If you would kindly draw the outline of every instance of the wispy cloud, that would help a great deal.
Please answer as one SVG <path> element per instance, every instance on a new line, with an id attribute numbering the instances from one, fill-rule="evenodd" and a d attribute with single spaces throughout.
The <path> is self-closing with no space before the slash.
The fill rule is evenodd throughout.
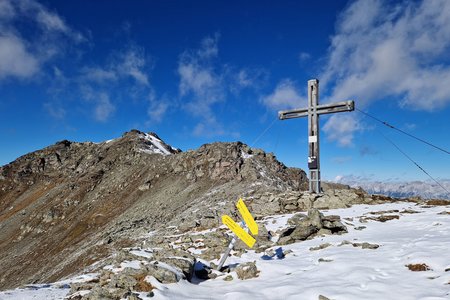
<path id="1" fill-rule="evenodd" d="M 218 72 L 224 68 L 217 61 L 219 51 L 218 47 L 219 33 L 213 36 L 207 37 L 202 40 L 200 48 L 193 50 L 186 50 L 180 55 L 178 65 L 178 74 L 180 78 L 179 87 L 180 96 L 188 100 L 185 106 L 188 112 L 199 118 L 200 121 L 193 130 L 194 136 L 218 136 L 226 134 L 212 107 L 216 104 L 226 100 L 226 83 L 223 76 Z"/>
<path id="2" fill-rule="evenodd" d="M 262 68 L 249 68 L 249 67 L 238 69 L 237 70 L 229 66 L 228 67 L 225 73 L 230 82 L 229 87 L 230 92 L 238 96 L 240 92 L 244 90 L 252 90 L 258 92 L 267 84 L 269 75 L 268 71 Z"/>
<path id="3" fill-rule="evenodd" d="M 23 40 L 15 35 L 10 35 L 8 36 L 0 36 L 0 80 L 8 77 L 27 78 L 37 73 L 40 67 L 40 60 L 28 50 Z"/>
<path id="4" fill-rule="evenodd" d="M 145 53 L 143 48 L 133 45 L 127 45 L 123 50 L 114 50 L 109 56 L 103 64 L 100 64 L 82 67 L 80 73 L 80 79 L 85 82 L 90 82 L 93 84 L 110 84 L 116 81 L 121 80 L 132 79 L 137 84 L 148 87 L 150 86 L 148 75 L 153 67 L 151 60 Z"/>
<path id="5" fill-rule="evenodd" d="M 267 80 L 267 73 L 264 69 L 248 68 L 238 68 L 230 64 L 220 62 L 219 57 L 219 48 L 218 44 L 220 35 L 217 33 L 212 36 L 205 37 L 201 42 L 199 48 L 186 50 L 179 56 L 177 72 L 180 79 L 178 88 L 180 96 L 187 103 L 183 106 L 189 113 L 199 119 L 199 122 L 192 131 L 195 136 L 208 137 L 227 135 L 235 137 L 239 136 L 239 133 L 231 131 L 222 124 L 217 115 L 214 107 L 225 102 L 231 95 L 235 96 L 245 89 L 249 89 L 258 90 Z"/>
<path id="6" fill-rule="evenodd" d="M 108 92 L 104 90 L 94 88 L 89 85 L 81 85 L 80 88 L 81 95 L 84 100 L 91 104 L 92 108 L 92 115 L 95 120 L 99 122 L 107 122 L 111 118 L 115 111 L 116 107 L 111 101 L 110 96 Z"/>
<path id="7" fill-rule="evenodd" d="M 9 78 L 24 79 L 28 79 L 38 74 L 46 63 L 59 54 L 63 52 L 64 47 L 69 43 L 79 43 L 85 40 L 84 36 L 79 32 L 72 29 L 67 24 L 58 14 L 49 10 L 38 2 L 33 0 L 0 0 L 0 80 Z M 25 34 L 19 30 L 18 24 L 24 24 L 25 22 L 31 30 Z"/>
<path id="8" fill-rule="evenodd" d="M 261 102 L 267 107 L 274 110 L 281 109 L 299 108 L 307 105 L 306 96 L 302 94 L 296 85 L 292 80 L 288 79 L 284 79 L 278 83 L 276 87 L 272 93 L 261 98 Z"/>
<path id="9" fill-rule="evenodd" d="M 165 95 L 159 99 L 158 100 L 153 89 L 151 89 L 148 96 L 149 104 L 147 111 L 147 116 L 148 114 L 149 119 L 146 123 L 147 126 L 153 125 L 162 122 L 163 119 L 172 103 L 172 101 L 169 101 L 168 97 Z"/>
<path id="10" fill-rule="evenodd" d="M 47 102 L 45 103 L 44 104 L 44 108 L 48 113 L 53 118 L 61 120 L 65 118 L 67 112 L 66 111 L 60 104 L 53 102 Z"/>
<path id="11" fill-rule="evenodd" d="M 299 58 L 300 62 L 304 62 L 310 59 L 311 58 L 311 54 L 310 54 L 306 52 L 300 52 L 299 54 Z"/>
<path id="12" fill-rule="evenodd" d="M 336 156 L 338 157 L 333 157 L 331 158 L 334 163 L 338 164 L 342 164 L 350 162 L 352 159 L 352 157 L 350 156 Z"/>
<path id="13" fill-rule="evenodd" d="M 364 146 L 361 146 L 359 151 L 361 156 L 375 155 L 378 154 L 378 151 L 375 149 L 366 145 L 362 145 Z"/>
<path id="14" fill-rule="evenodd" d="M 194 51 L 185 51 L 180 57 L 178 67 L 178 74 L 180 77 L 179 90 L 181 96 L 193 95 L 192 101 L 188 103 L 187 107 L 193 114 L 206 116 L 204 118 L 214 119 L 211 106 L 216 103 L 224 100 L 225 96 L 225 91 L 222 83 L 222 79 L 214 67 L 214 60 L 218 54 L 218 41 L 219 37 L 217 34 L 213 37 L 208 37 L 202 40 L 200 48 Z"/>
<path id="15" fill-rule="evenodd" d="M 115 111 L 115 107 L 111 102 L 108 94 L 104 92 L 103 92 L 98 95 L 98 96 L 96 100 L 95 108 L 94 112 L 96 113 L 94 115 L 96 120 L 102 122 L 106 122 Z"/>
<path id="16" fill-rule="evenodd" d="M 341 115 L 332 115 L 321 129 L 326 133 L 326 138 L 331 141 L 336 141 L 339 145 L 344 147 L 352 145 L 353 138 L 356 131 L 362 131 L 364 128 L 361 123 L 356 120 L 353 115 L 346 114 Z"/>
<path id="17" fill-rule="evenodd" d="M 136 47 L 132 47 L 122 54 L 121 55 L 119 63 L 117 66 L 117 72 L 122 75 L 127 75 L 134 79 L 138 83 L 145 86 L 149 86 L 149 80 L 147 74 L 145 70 L 148 64 L 148 60 L 145 56 L 144 49 Z"/>
<path id="18" fill-rule="evenodd" d="M 106 122 L 113 116 L 116 109 L 116 105 L 120 98 L 133 99 L 137 99 L 137 101 L 147 101 L 147 96 L 149 92 L 154 93 L 149 80 L 148 75 L 153 67 L 151 62 L 151 58 L 146 55 L 143 48 L 131 44 L 120 50 L 113 50 L 103 63 L 81 67 L 80 72 L 74 80 L 80 90 L 82 98 L 92 105 L 94 119 L 100 122 Z M 158 110 L 161 117 L 167 107 L 163 111 L 163 106 L 159 106 Z M 154 104 L 150 103 L 149 111 L 154 111 Z"/>

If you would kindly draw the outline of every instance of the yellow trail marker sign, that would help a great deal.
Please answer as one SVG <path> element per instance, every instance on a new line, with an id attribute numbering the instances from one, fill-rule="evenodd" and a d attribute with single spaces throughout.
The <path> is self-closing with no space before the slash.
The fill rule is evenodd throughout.
<path id="1" fill-rule="evenodd" d="M 250 235 L 229 216 L 227 215 L 223 215 L 222 218 L 222 222 L 244 242 L 248 247 L 252 248 L 256 241 L 251 235 Z"/>
<path id="2" fill-rule="evenodd" d="M 236 206 L 238 209 L 246 224 L 250 231 L 253 235 L 257 235 L 258 233 L 258 226 L 254 219 L 250 213 L 247 207 L 242 199 L 239 199 L 239 200 L 236 205 Z"/>

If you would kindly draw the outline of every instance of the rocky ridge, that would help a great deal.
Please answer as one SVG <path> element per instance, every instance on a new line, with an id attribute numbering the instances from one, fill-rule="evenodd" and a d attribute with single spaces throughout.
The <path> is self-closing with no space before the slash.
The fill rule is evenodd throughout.
<path id="1" fill-rule="evenodd" d="M 239 219 L 234 204 L 241 196 L 260 224 L 260 232 L 255 249 L 262 252 L 277 244 L 274 235 L 281 236 L 279 242 L 298 239 L 286 233 L 270 233 L 264 228 L 263 218 L 268 215 L 309 210 L 308 215 L 302 219 L 300 227 L 311 221 L 315 229 L 306 238 L 312 238 L 315 234 L 338 233 L 331 228 L 343 228 L 336 217 L 329 218 L 321 216 L 317 209 L 348 207 L 357 203 L 378 203 L 391 199 L 370 196 L 363 191 L 343 186 L 324 185 L 324 194 L 312 195 L 305 191 L 307 184 L 305 172 L 299 169 L 287 168 L 272 155 L 238 142 L 205 144 L 196 150 L 183 152 L 166 144 L 155 134 L 131 130 L 118 139 L 96 144 L 62 141 L 46 148 L 23 156 L 0 169 L 0 261 L 4 271 L 0 276 L 0 289 L 17 287 L 23 284 L 54 281 L 84 271 L 98 272 L 99 280 L 91 284 L 91 289 L 99 295 L 108 292 L 104 288 L 116 291 L 116 295 L 139 288 L 147 289 L 144 278 L 151 276 L 161 282 L 185 279 L 190 280 L 199 259 L 206 261 L 216 260 L 229 241 L 227 230 L 220 222 L 220 215 L 227 214 Z M 152 253 L 146 256 L 137 255 L 143 267 L 136 272 L 120 266 L 123 262 L 136 260 L 136 249 Z M 234 249 L 237 256 L 247 250 L 239 241 Z M 121 271 L 116 274 L 104 266 L 110 265 Z M 117 283 L 122 274 L 128 284 Z M 73 287 L 74 294 L 83 289 Z M 80 297 L 93 297 L 96 293 Z"/>

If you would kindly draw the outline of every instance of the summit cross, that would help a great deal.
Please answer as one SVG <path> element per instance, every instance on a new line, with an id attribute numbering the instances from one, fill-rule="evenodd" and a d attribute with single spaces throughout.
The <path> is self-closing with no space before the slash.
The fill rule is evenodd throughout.
<path id="1" fill-rule="evenodd" d="M 284 120 L 303 117 L 308 117 L 308 143 L 309 147 L 308 158 L 309 180 L 309 191 L 316 194 L 321 193 L 321 185 L 319 141 L 319 116 L 323 114 L 328 114 L 342 112 L 354 111 L 354 101 L 352 100 L 345 101 L 321 105 L 319 105 L 319 79 L 313 79 L 308 81 L 308 107 L 293 110 L 279 111 L 278 115 L 280 120 Z"/>

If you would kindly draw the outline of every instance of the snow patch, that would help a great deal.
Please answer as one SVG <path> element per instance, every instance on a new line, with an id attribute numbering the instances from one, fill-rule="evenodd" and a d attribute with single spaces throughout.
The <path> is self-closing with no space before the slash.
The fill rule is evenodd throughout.
<path id="1" fill-rule="evenodd" d="M 150 134 L 144 133 L 143 136 L 143 138 L 147 141 L 151 143 L 150 147 L 150 149 L 143 149 L 143 152 L 149 151 L 149 150 L 154 152 L 152 153 L 157 153 L 165 155 L 171 155 L 172 153 L 165 148 L 162 141 L 159 139 Z"/>
<path id="2" fill-rule="evenodd" d="M 241 155 L 244 159 L 248 159 L 254 156 L 253 154 L 249 154 L 244 152 L 244 151 L 241 150 Z"/>

